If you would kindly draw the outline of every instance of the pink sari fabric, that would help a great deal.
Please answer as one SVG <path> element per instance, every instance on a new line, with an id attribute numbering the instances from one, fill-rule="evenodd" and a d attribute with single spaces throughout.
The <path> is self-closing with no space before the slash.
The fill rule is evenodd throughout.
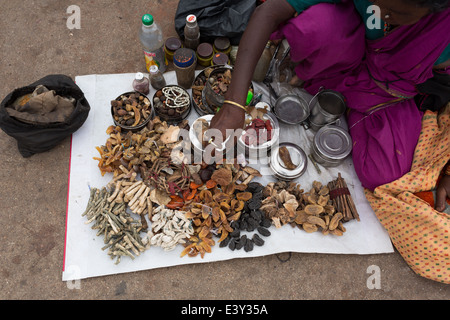
<path id="1" fill-rule="evenodd" d="M 338 91 L 346 97 L 349 109 L 348 118 L 349 130 L 353 140 L 353 150 L 352 155 L 355 169 L 363 186 L 372 190 L 376 187 L 397 179 L 410 171 L 414 152 L 421 129 L 422 114 L 412 99 L 417 92 L 415 86 L 431 78 L 433 65 L 450 41 L 450 10 L 426 16 L 414 25 L 398 27 L 380 40 L 366 40 L 364 23 L 354 7 L 353 1 L 344 1 L 339 4 L 322 3 L 311 7 L 289 21 L 274 34 L 272 38 L 286 38 L 291 47 L 291 60 L 299 62 L 296 71 L 297 75 L 305 81 L 305 89 L 315 95 L 321 87 Z"/>

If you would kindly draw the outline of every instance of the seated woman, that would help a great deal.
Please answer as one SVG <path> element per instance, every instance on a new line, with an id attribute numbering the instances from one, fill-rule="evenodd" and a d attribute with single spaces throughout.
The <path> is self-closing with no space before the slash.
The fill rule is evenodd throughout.
<path id="1" fill-rule="evenodd" d="M 225 135 L 225 130 L 242 128 L 244 121 L 244 110 L 238 106 L 244 104 L 255 66 L 268 39 L 286 38 L 291 48 L 291 60 L 298 63 L 295 70 L 298 77 L 304 81 L 304 88 L 311 94 L 316 94 L 321 87 L 338 91 L 346 97 L 349 109 L 348 118 L 349 130 L 354 142 L 352 156 L 356 172 L 363 186 L 370 190 L 399 178 L 410 170 L 414 152 L 420 132 L 423 113 L 416 105 L 413 97 L 418 93 L 416 86 L 433 77 L 433 68 L 450 74 L 450 20 L 449 0 L 443 0 L 281 0 L 267 0 L 256 9 L 241 40 L 233 74 L 233 80 L 225 98 L 235 103 L 226 103 L 212 119 L 211 128 L 220 129 Z M 448 179 L 442 179 L 447 184 L 440 189 L 449 193 Z"/>

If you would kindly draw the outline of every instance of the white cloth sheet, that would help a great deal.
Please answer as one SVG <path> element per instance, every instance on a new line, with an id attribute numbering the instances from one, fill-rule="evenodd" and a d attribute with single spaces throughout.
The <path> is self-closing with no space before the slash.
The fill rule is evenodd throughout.
<path id="1" fill-rule="evenodd" d="M 351 221 L 345 224 L 347 230 L 343 236 L 323 235 L 319 232 L 309 234 L 299 229 L 287 225 L 277 230 L 273 225 L 270 229 L 272 235 L 266 239 L 263 247 L 256 247 L 250 252 L 220 248 L 217 243 L 211 253 L 207 253 L 203 259 L 199 256 L 194 258 L 179 256 L 183 248 L 180 244 L 175 250 L 167 252 L 158 247 L 152 247 L 133 260 L 124 257 L 118 265 L 101 249 L 104 245 L 102 237 L 96 236 L 96 230 L 92 230 L 82 215 L 89 199 L 89 187 L 102 188 L 112 179 L 111 175 L 101 176 L 97 161 L 92 158 L 99 155 L 95 147 L 103 145 L 108 137 L 105 130 L 113 123 L 110 111 L 110 102 L 124 92 L 132 91 L 132 81 L 135 74 L 111 74 L 107 75 L 89 75 L 76 77 L 76 82 L 83 91 L 91 106 L 91 111 L 85 123 L 72 137 L 67 211 L 64 268 L 62 277 L 65 281 L 186 264 L 210 262 L 239 258 L 248 258 L 284 252 L 347 254 L 376 254 L 393 252 L 393 248 L 387 232 L 380 224 L 365 197 L 360 183 L 353 168 L 351 159 L 347 159 L 340 167 L 329 169 L 322 168 L 320 176 L 310 162 L 307 171 L 296 182 L 301 184 L 303 189 L 309 190 L 314 180 L 326 183 L 336 178 L 339 171 L 345 179 L 360 215 L 361 221 Z M 314 134 L 300 126 L 280 124 L 280 142 L 293 142 L 299 144 L 305 151 L 309 150 L 309 144 Z M 165 73 L 167 84 L 176 84 L 176 77 L 174 72 Z M 258 180 L 264 184 L 276 180 L 270 175 L 265 175 Z M 191 124 L 199 116 L 193 108 L 189 118 Z M 252 165 L 265 173 L 269 172 L 267 166 Z M 155 92 L 152 88 L 148 97 L 152 97 Z M 263 101 L 269 102 L 264 94 Z"/>

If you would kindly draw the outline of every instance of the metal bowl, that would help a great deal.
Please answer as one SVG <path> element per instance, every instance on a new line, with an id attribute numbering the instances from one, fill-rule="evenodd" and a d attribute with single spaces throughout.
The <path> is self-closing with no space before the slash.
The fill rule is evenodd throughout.
<path id="1" fill-rule="evenodd" d="M 274 106 L 274 113 L 279 120 L 284 123 L 293 125 L 302 123 L 307 120 L 309 116 L 309 112 L 308 103 L 304 98 L 298 95 L 292 94 L 283 95 L 278 98 Z"/>
<path id="2" fill-rule="evenodd" d="M 292 143 L 286 143 L 281 143 L 276 147 L 272 151 L 269 165 L 274 174 L 277 178 L 281 180 L 288 181 L 298 178 L 303 175 L 307 168 L 308 160 L 305 152 L 299 146 Z M 288 169 L 284 164 L 279 154 L 279 149 L 282 147 L 286 147 L 289 151 L 292 162 L 296 165 L 296 168 L 292 170 Z"/>
<path id="3" fill-rule="evenodd" d="M 178 123 L 182 121 L 187 118 L 190 113 L 192 108 L 192 104 L 190 95 L 189 95 L 188 91 L 181 87 L 176 85 L 167 85 L 161 89 L 156 91 L 153 97 L 153 104 L 155 112 L 155 113 L 160 119 L 169 123 Z M 157 98 L 157 95 L 159 91 L 166 89 L 170 89 L 172 88 L 176 88 L 176 89 L 181 91 L 189 102 L 189 105 L 183 109 L 182 109 L 180 113 L 177 109 L 174 114 L 175 115 L 171 115 L 160 112 L 158 109 L 157 103 L 155 103 L 155 98 Z"/>
<path id="4" fill-rule="evenodd" d="M 127 92 L 122 94 L 118 96 L 115 100 L 121 100 L 127 97 L 130 97 L 131 95 L 138 94 L 144 97 L 144 99 L 147 99 L 150 105 L 149 107 L 151 111 L 151 112 L 144 121 L 139 124 L 135 126 L 128 126 L 116 120 L 115 116 L 116 117 L 113 106 L 111 106 L 111 113 L 114 124 L 119 127 L 126 131 L 138 131 L 146 126 L 151 119 L 153 118 L 154 114 L 154 109 L 150 100 L 147 96 L 143 94 L 138 92 L 133 91 L 131 92 Z"/>

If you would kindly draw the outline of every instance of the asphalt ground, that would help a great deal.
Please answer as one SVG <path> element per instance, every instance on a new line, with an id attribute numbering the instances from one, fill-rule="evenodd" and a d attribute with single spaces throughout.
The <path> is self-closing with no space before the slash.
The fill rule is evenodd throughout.
<path id="1" fill-rule="evenodd" d="M 177 266 L 87 279 L 75 288 L 62 281 L 70 146 L 70 137 L 50 151 L 27 158 L 21 157 L 14 139 L 0 131 L 0 225 L 0 300 L 26 300 L 30 299 L 63 300 L 121 299 L 126 300 L 218 299 L 273 300 L 449 300 L 450 291 L 447 285 L 423 278 L 413 272 L 398 253 L 370 255 L 338 255 L 332 254 L 286 253 L 248 259 L 244 258 L 212 263 Z M 15 88 L 27 85 L 49 74 L 64 74 L 74 78 L 79 75 L 135 72 L 144 68 L 143 59 L 137 34 L 142 14 L 149 12 L 163 28 L 165 37 L 176 36 L 173 21 L 178 2 L 174 0 L 137 1 L 70 1 L 56 0 L 20 1 L 0 0 L 0 97 L 4 97 Z M 81 28 L 72 30 L 67 27 L 69 5 L 76 5 L 80 8 Z M 371 265 L 379 270 L 379 287 L 370 286 Z"/>

